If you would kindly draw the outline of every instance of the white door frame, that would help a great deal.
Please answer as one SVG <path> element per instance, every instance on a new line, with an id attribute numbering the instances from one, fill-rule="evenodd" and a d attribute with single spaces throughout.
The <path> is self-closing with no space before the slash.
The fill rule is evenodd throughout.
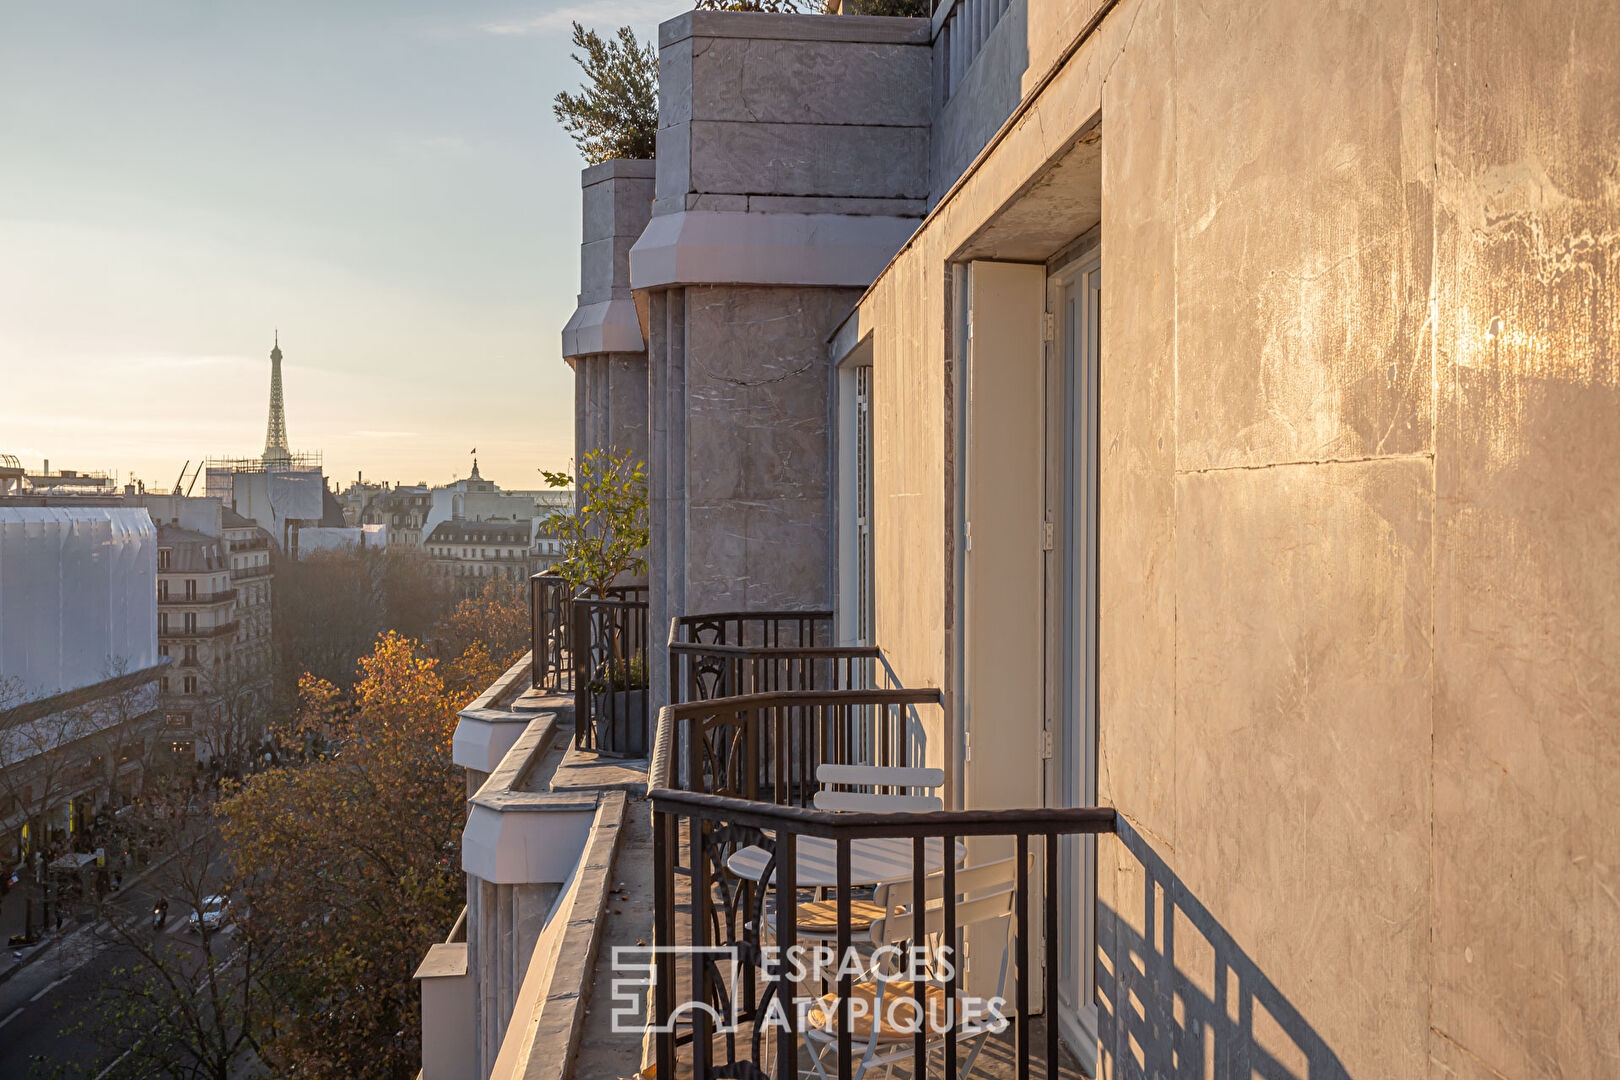
<path id="1" fill-rule="evenodd" d="M 1045 773 L 1045 803 L 1050 806 L 1096 805 L 1097 478 L 1097 389 L 1099 381 L 1100 252 L 1095 248 L 1048 276 L 1049 331 L 1046 351 L 1045 506 L 1050 538 L 1047 545 L 1045 598 L 1046 726 L 1049 747 Z M 1097 1009 L 1095 996 L 1096 904 L 1096 839 L 1092 836 L 1067 841 L 1060 851 L 1060 872 L 1078 901 L 1064 906 L 1059 938 L 1066 946 L 1060 959 L 1059 1000 L 1054 1010 L 1063 1038 L 1088 1067 L 1094 1067 L 1097 1041 Z"/>

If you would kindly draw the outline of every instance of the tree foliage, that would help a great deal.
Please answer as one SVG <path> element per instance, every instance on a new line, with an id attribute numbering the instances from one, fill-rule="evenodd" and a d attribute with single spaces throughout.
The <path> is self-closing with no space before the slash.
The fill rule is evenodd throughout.
<path id="1" fill-rule="evenodd" d="M 546 481 L 553 488 L 575 487 L 577 504 L 571 513 L 555 515 L 550 522 L 563 547 L 564 558 L 554 570 L 576 588 L 587 588 L 600 597 L 623 576 L 634 576 L 646 573 L 645 549 L 649 540 L 647 481 L 643 464 L 633 459 L 629 452 L 610 449 L 588 451 L 577 465 L 577 476 L 542 470 Z"/>
<path id="2" fill-rule="evenodd" d="M 932 10 L 929 0 L 844 0 L 842 14 L 855 15 L 905 17 L 926 17 L 931 16 Z"/>
<path id="3" fill-rule="evenodd" d="M 573 24 L 574 61 L 583 69 L 585 78 L 579 93 L 560 92 L 555 99 L 554 114 L 590 165 L 618 158 L 651 159 L 655 156 L 658 119 L 658 52 L 652 43 L 641 45 L 630 26 L 621 26 L 615 37 L 603 39 L 594 29 L 587 31 L 577 22 Z"/>
<path id="4" fill-rule="evenodd" d="M 436 627 L 451 610 L 454 600 L 423 554 L 412 551 L 363 549 L 316 552 L 300 560 L 282 560 L 276 567 L 273 620 L 277 657 L 275 695 L 285 711 L 295 705 L 298 679 L 307 671 L 344 689 L 353 683 L 357 660 L 371 650 L 379 634 L 390 629 L 415 640 L 428 640 Z"/>
<path id="5" fill-rule="evenodd" d="M 351 696 L 315 677 L 302 681 L 300 724 L 323 729 L 325 753 L 305 765 L 255 775 L 221 805 L 223 829 L 248 907 L 242 931 L 278 960 L 265 974 L 279 1002 L 278 1024 L 265 1043 L 265 1057 L 281 1076 L 388 1078 L 413 1075 L 419 1065 L 420 1021 L 412 972 L 430 945 L 444 937 L 463 901 L 458 847 L 464 813 L 465 785 L 450 756 L 457 707 L 436 661 L 415 642 L 390 631 L 361 662 L 361 674 Z"/>
<path id="6" fill-rule="evenodd" d="M 528 648 L 531 627 L 527 596 L 520 584 L 505 578 L 490 578 L 479 595 L 461 601 L 439 627 L 435 637 L 435 653 L 445 659 L 442 671 L 448 692 L 462 705 L 486 688 Z"/>

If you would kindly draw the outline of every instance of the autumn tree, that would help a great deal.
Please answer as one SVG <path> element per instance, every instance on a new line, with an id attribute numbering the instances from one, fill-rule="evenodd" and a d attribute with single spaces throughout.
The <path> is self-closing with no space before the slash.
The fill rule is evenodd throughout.
<path id="1" fill-rule="evenodd" d="M 277 1026 L 264 1045 L 264 1056 L 278 1075 L 389 1078 L 413 1075 L 419 1065 L 420 1022 L 412 973 L 429 946 L 444 937 L 463 901 L 459 851 L 465 794 L 464 780 L 450 758 L 456 711 L 437 660 L 423 655 L 421 645 L 389 631 L 362 661 L 352 696 L 317 678 L 301 681 L 302 725 L 324 728 L 326 752 L 301 767 L 274 770 L 251 777 L 221 807 L 223 829 L 246 903 L 241 932 L 278 958 L 266 977 L 280 1004 Z"/>
<path id="2" fill-rule="evenodd" d="M 489 686 L 522 655 L 529 645 L 530 619 L 527 596 L 521 584 L 502 578 L 490 578 L 479 595 L 461 601 L 435 632 L 435 652 L 446 660 L 442 670 L 447 688 L 457 705 L 462 706 Z"/>
<path id="3" fill-rule="evenodd" d="M 273 624 L 277 658 L 275 693 L 285 712 L 296 706 L 297 684 L 302 675 L 309 672 L 345 690 L 354 682 L 357 661 L 370 651 L 380 633 L 394 631 L 416 640 L 426 640 L 452 607 L 452 600 L 422 552 L 356 549 L 316 552 L 303 559 L 279 563 L 273 595 Z"/>

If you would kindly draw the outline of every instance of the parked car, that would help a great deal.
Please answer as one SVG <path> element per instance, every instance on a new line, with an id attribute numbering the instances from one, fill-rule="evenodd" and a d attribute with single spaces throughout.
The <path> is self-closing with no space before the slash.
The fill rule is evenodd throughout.
<path id="1" fill-rule="evenodd" d="M 188 920 L 188 929 L 193 932 L 200 932 L 205 929 L 209 931 L 217 931 L 223 927 L 229 910 L 229 899 L 222 895 L 210 895 L 203 900 L 199 910 L 193 911 Z"/>

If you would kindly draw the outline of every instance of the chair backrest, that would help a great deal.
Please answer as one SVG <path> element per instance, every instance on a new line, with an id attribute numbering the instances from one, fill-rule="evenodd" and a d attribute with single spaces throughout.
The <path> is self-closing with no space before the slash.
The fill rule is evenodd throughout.
<path id="1" fill-rule="evenodd" d="M 824 789 L 816 793 L 813 802 L 815 808 L 829 810 L 879 812 L 919 812 L 936 811 L 943 808 L 942 800 L 937 795 L 913 793 L 913 789 L 933 790 L 944 783 L 943 770 L 933 768 L 824 764 L 818 766 L 817 778 L 822 784 L 872 788 L 872 791 L 841 791 Z"/>
<path id="2" fill-rule="evenodd" d="M 954 924 L 959 934 L 972 927 L 994 922 L 1001 922 L 999 968 L 996 980 L 996 993 L 999 997 L 1005 989 L 1016 887 L 1016 858 L 1008 858 L 956 870 L 953 886 L 957 894 L 970 897 L 962 901 L 943 897 L 943 872 L 935 872 L 924 877 L 924 930 L 929 936 L 943 935 L 945 927 L 945 903 L 954 903 Z M 911 901 L 915 891 L 913 880 L 880 883 L 873 898 L 889 915 L 874 921 L 870 933 L 872 943 L 881 946 L 915 941 L 914 923 L 916 907 Z"/>
<path id="3" fill-rule="evenodd" d="M 942 896 L 944 876 L 942 872 L 929 873 L 924 880 L 925 897 L 924 906 L 926 932 L 939 934 L 944 928 L 944 903 L 955 903 L 955 926 L 960 929 L 1010 916 L 1016 889 L 1015 879 L 1016 857 L 957 869 L 953 884 L 956 893 L 969 898 L 959 902 L 952 898 L 949 902 Z M 874 896 L 875 904 L 890 914 L 873 922 L 870 939 L 877 944 L 905 941 L 913 938 L 914 900 L 914 882 L 909 879 L 878 884 Z"/>
<path id="4" fill-rule="evenodd" d="M 1001 859 L 956 869 L 953 884 L 957 894 L 969 897 L 1014 886 L 1017 861 L 1015 855 Z M 915 883 L 913 878 L 908 877 L 879 883 L 874 890 L 874 902 L 888 911 L 911 907 L 914 903 Z M 944 885 L 944 872 L 937 869 L 924 876 L 925 901 L 930 904 L 942 900 Z M 1033 854 L 1027 858 L 1029 866 L 1033 868 Z"/>

